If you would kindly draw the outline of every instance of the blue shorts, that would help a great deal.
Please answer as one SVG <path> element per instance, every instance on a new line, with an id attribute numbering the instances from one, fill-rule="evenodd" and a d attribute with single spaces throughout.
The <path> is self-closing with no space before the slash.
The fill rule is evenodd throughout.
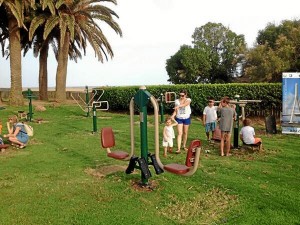
<path id="1" fill-rule="evenodd" d="M 16 137 L 18 140 L 19 141 L 23 143 L 24 144 L 26 144 L 27 143 L 29 139 L 28 135 L 21 132 L 19 132 L 16 136 Z"/>
<path id="2" fill-rule="evenodd" d="M 216 122 L 211 122 L 213 123 L 206 123 L 205 126 L 205 131 L 207 132 L 214 131 L 216 128 Z"/>
<path id="3" fill-rule="evenodd" d="M 191 123 L 191 118 L 190 117 L 186 119 L 183 119 L 175 117 L 175 120 L 179 123 L 177 124 L 190 125 Z"/>

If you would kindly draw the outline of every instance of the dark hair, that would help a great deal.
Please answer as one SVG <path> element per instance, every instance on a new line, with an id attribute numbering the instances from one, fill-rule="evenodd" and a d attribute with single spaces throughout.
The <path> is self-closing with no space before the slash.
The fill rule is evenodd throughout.
<path id="1" fill-rule="evenodd" d="M 251 123 L 251 119 L 247 118 L 246 117 L 243 121 L 243 125 L 245 126 L 249 126 Z"/>
<path id="2" fill-rule="evenodd" d="M 183 94 L 187 95 L 187 90 L 186 89 L 182 89 L 182 91 L 181 89 L 179 93 L 185 93 Z"/>
<path id="3" fill-rule="evenodd" d="M 229 104 L 230 102 L 230 98 L 228 96 L 224 96 L 221 101 L 224 103 Z"/>
<path id="4" fill-rule="evenodd" d="M 208 103 L 209 102 L 216 100 L 212 97 L 209 97 L 208 99 Z"/>

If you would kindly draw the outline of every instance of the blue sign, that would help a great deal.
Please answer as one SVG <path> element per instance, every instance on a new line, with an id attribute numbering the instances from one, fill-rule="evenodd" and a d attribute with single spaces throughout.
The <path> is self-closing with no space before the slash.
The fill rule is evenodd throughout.
<path id="1" fill-rule="evenodd" d="M 300 91 L 299 92 L 300 84 L 300 73 L 290 73 L 286 72 L 282 74 L 282 117 L 281 119 L 282 133 L 287 134 L 300 134 L 300 95 L 299 97 Z"/>

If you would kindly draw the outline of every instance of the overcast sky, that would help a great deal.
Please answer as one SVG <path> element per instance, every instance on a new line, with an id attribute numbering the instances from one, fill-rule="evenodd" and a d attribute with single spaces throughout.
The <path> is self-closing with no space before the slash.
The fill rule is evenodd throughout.
<path id="1" fill-rule="evenodd" d="M 122 39 L 112 31 L 104 27 L 104 31 L 114 51 L 114 58 L 102 64 L 94 57 L 94 53 L 90 47 L 87 55 L 76 63 L 69 61 L 67 81 L 67 87 L 86 86 L 101 86 L 146 85 L 167 84 L 168 76 L 165 69 L 166 61 L 179 50 L 180 46 L 185 44 L 191 45 L 192 35 L 196 27 L 200 27 L 209 22 L 221 23 L 230 28 L 235 34 L 244 34 L 248 46 L 252 46 L 259 30 L 264 29 L 269 22 L 274 22 L 278 24 L 283 20 L 300 19 L 300 0 L 271 1 L 255 0 L 250 1 L 232 0 L 211 0 L 207 1 L 195 0 L 118 0 L 118 5 L 107 5 L 119 15 L 118 22 L 123 32 Z M 38 60 L 33 57 L 31 52 L 22 60 L 22 75 L 23 87 L 38 87 Z M 10 88 L 9 61 L 0 57 L 0 87 Z M 49 87 L 55 87 L 56 62 L 51 52 L 48 64 Z"/>

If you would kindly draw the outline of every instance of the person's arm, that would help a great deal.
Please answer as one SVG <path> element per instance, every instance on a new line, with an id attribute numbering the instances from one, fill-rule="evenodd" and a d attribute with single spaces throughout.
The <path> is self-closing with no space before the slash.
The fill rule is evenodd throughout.
<path id="1" fill-rule="evenodd" d="M 180 105 L 179 100 L 176 99 L 175 101 L 175 105 L 174 110 L 171 116 L 172 119 L 174 119 L 177 113 L 178 107 L 179 103 Z"/>
<path id="2" fill-rule="evenodd" d="M 237 114 L 235 110 L 233 108 L 234 113 L 233 114 L 233 120 L 235 121 L 239 119 L 238 117 L 237 119 Z"/>
<path id="3" fill-rule="evenodd" d="M 177 126 L 178 124 L 178 123 L 173 117 L 172 120 L 173 122 L 171 126 Z"/>
<path id="4" fill-rule="evenodd" d="M 185 102 L 181 104 L 181 103 L 177 106 L 174 108 L 176 109 L 190 105 L 191 101 L 191 100 L 192 99 L 188 98 L 184 101 Z"/>
<path id="5" fill-rule="evenodd" d="M 203 125 L 207 124 L 206 123 L 206 114 L 203 114 Z"/>
<path id="6" fill-rule="evenodd" d="M 168 137 L 166 133 L 166 127 L 164 127 L 163 131 L 163 135 L 164 141 L 168 141 Z"/>
<path id="7" fill-rule="evenodd" d="M 7 122 L 7 126 L 8 134 L 12 134 L 13 132 L 13 125 L 12 127 L 10 122 Z"/>
<path id="8" fill-rule="evenodd" d="M 5 137 L 16 137 L 19 132 L 20 132 L 21 128 L 17 126 L 14 132 L 12 132 L 6 135 L 3 136 Z"/>
<path id="9" fill-rule="evenodd" d="M 240 134 L 240 140 L 243 141 L 243 136 L 244 135 Z"/>

